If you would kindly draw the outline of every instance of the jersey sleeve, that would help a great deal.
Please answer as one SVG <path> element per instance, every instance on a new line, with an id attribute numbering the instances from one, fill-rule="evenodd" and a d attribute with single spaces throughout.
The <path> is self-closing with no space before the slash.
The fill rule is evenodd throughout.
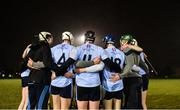
<path id="1" fill-rule="evenodd" d="M 93 61 L 78 61 L 75 65 L 76 68 L 82 68 L 89 67 L 93 65 L 94 65 Z"/>
<path id="2" fill-rule="evenodd" d="M 126 56 L 125 59 L 125 66 L 122 73 L 120 75 L 121 79 L 122 78 L 126 77 L 131 70 L 133 65 L 134 65 L 132 61 L 132 60 L 131 56 Z"/>
<path id="3" fill-rule="evenodd" d="M 103 70 L 104 66 L 104 64 L 105 63 L 101 62 L 100 63 L 86 68 L 86 72 L 98 72 L 102 70 Z"/>

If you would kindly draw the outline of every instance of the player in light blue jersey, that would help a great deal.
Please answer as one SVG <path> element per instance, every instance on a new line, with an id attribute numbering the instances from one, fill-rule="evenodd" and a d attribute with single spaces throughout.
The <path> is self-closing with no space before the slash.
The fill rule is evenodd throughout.
<path id="1" fill-rule="evenodd" d="M 55 69 L 56 76 L 62 75 L 65 73 L 66 73 L 68 67 L 76 61 L 91 61 L 95 58 L 100 57 L 103 62 L 100 63 L 84 69 L 78 74 L 77 72 L 76 79 L 76 83 L 77 87 L 76 94 L 78 109 L 88 109 L 86 108 L 93 109 L 97 109 L 99 108 L 100 92 L 100 82 L 99 71 L 103 69 L 104 63 L 110 68 L 112 69 L 112 68 L 117 72 L 121 70 L 121 68 L 113 63 L 109 58 L 105 50 L 102 48 L 94 44 L 95 38 L 95 33 L 92 31 L 87 31 L 85 34 L 85 43 L 82 45 L 78 47 L 71 52 L 70 57 L 62 66 Z"/>
<path id="2" fill-rule="evenodd" d="M 97 64 L 101 67 L 99 68 L 94 68 L 94 66 L 98 66 L 96 65 L 92 66 L 85 69 L 85 71 L 82 71 L 76 75 L 76 83 L 77 87 L 76 94 L 78 109 L 97 109 L 99 108 L 100 96 L 100 80 L 99 71 L 103 70 L 104 64 L 102 61 L 100 64 Z M 95 39 L 94 32 L 90 31 L 86 31 L 85 36 L 86 40 L 84 44 L 78 47 L 77 48 L 77 53 L 75 57 L 74 58 L 75 60 L 92 61 L 94 58 L 99 57 L 102 59 L 106 59 L 107 57 L 107 55 L 103 52 L 105 52 L 104 49 L 94 44 Z M 89 68 L 93 68 L 95 69 L 87 69 Z M 93 71 L 90 71 L 91 70 Z"/>
<path id="3" fill-rule="evenodd" d="M 122 79 L 120 79 L 116 81 L 112 81 L 111 78 L 114 74 L 118 74 L 120 73 L 115 73 L 114 70 L 110 70 L 109 68 L 105 68 L 103 71 L 103 78 L 102 85 L 105 91 L 104 101 L 104 105 L 105 109 L 120 109 L 121 107 L 121 101 L 123 98 L 123 94 L 122 92 L 123 88 L 123 84 Z M 112 35 L 108 35 L 104 37 L 103 41 L 105 44 L 106 49 L 105 49 L 108 53 L 109 57 L 112 61 L 116 63 L 123 69 L 124 62 L 125 60 L 125 56 L 123 52 L 118 49 L 114 46 L 114 40 Z"/>
<path id="4" fill-rule="evenodd" d="M 73 85 L 72 84 L 72 79 L 73 75 L 72 73 L 73 67 L 72 65 L 68 68 L 68 72 L 65 74 L 69 74 L 69 76 L 65 75 L 63 76 L 59 76 L 55 78 L 52 79 L 51 84 L 51 89 L 50 91 L 52 95 L 53 103 L 53 109 L 69 109 L 71 102 Z M 70 44 L 73 42 L 73 36 L 69 31 L 68 33 L 67 31 L 62 33 L 62 43 L 55 46 L 51 48 L 52 56 L 54 63 L 55 63 L 60 67 L 69 57 L 70 52 L 71 52 L 74 47 Z"/>

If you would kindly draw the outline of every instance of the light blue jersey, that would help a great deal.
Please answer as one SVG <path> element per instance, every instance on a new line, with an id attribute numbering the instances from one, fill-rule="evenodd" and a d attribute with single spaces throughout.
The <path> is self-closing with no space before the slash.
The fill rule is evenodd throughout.
<path id="1" fill-rule="evenodd" d="M 21 73 L 21 77 L 25 77 L 29 76 L 30 72 L 30 69 L 27 69 Z"/>
<path id="2" fill-rule="evenodd" d="M 59 44 L 51 48 L 52 56 L 54 62 L 60 67 L 69 57 L 70 53 L 74 47 L 74 46 L 71 45 L 67 43 L 61 43 L 63 44 Z M 51 85 L 58 87 L 65 87 L 72 83 L 72 78 L 67 78 L 63 76 L 58 76 L 57 78 L 51 81 Z M 73 66 L 70 66 L 68 69 L 69 72 L 72 72 Z"/>
<path id="3" fill-rule="evenodd" d="M 107 91 L 112 92 L 122 90 L 123 88 L 123 84 L 122 79 L 119 80 L 115 82 L 110 81 L 110 78 L 114 72 L 109 70 L 108 67 L 106 67 L 103 72 L 103 84 L 102 82 L 103 88 Z M 125 56 L 123 52 L 113 46 L 106 48 L 107 53 L 108 51 L 109 57 L 113 62 L 118 64 L 121 68 L 122 69 L 124 64 L 125 58 Z"/>
<path id="4" fill-rule="evenodd" d="M 142 53 L 141 51 L 140 56 L 143 62 L 145 62 L 144 55 L 143 51 Z M 141 75 L 147 74 L 146 73 L 141 67 L 139 73 Z"/>
<path id="5" fill-rule="evenodd" d="M 77 48 L 77 53 L 75 58 L 73 59 L 77 60 L 90 61 L 94 59 L 94 58 L 99 56 L 103 60 L 107 58 L 108 58 L 107 54 L 106 54 L 104 49 L 96 45 L 90 43 L 86 43 L 78 47 Z M 85 73 L 81 73 L 76 75 L 76 84 L 81 87 L 95 87 L 100 85 L 100 81 L 99 72 L 87 72 Z"/>

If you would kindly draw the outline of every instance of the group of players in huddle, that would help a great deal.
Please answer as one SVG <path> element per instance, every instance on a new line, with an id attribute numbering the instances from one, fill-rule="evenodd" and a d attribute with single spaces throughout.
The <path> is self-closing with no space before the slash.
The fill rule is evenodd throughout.
<path id="1" fill-rule="evenodd" d="M 71 32 L 66 31 L 62 33 L 61 38 L 63 42 L 52 47 L 51 46 L 53 42 L 53 37 L 51 33 L 47 32 L 40 32 L 39 35 L 35 36 L 31 44 L 27 46 L 23 53 L 22 58 L 21 66 L 22 90 L 22 100 L 20 104 L 18 109 L 47 109 L 48 102 L 50 94 L 52 95 L 53 109 L 70 109 L 72 98 L 76 96 L 76 103 L 78 109 L 99 109 L 100 103 L 103 99 L 103 109 L 147 109 L 146 102 L 146 97 L 148 86 L 148 74 L 149 70 L 144 57 L 146 57 L 144 53 L 142 48 L 137 45 L 137 41 L 134 39 L 132 35 L 122 35 L 119 40 L 120 48 L 115 47 L 115 41 L 112 35 L 104 36 L 103 41 L 105 48 L 99 46 L 94 44 L 95 40 L 95 32 L 91 31 L 88 31 L 84 34 L 85 38 L 84 44 L 77 47 L 73 46 L 73 42 L 74 38 Z M 76 93 L 73 96 L 73 91 Z"/>

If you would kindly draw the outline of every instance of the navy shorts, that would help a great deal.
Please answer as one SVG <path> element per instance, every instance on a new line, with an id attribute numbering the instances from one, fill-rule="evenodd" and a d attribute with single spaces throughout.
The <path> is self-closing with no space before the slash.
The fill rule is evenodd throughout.
<path id="1" fill-rule="evenodd" d="M 76 99 L 80 101 L 99 101 L 100 99 L 100 86 L 94 87 L 81 87 L 77 86 L 76 89 Z"/>
<path id="2" fill-rule="evenodd" d="M 21 77 L 21 83 L 22 87 L 27 87 L 28 85 L 28 76 L 24 77 Z"/>
<path id="3" fill-rule="evenodd" d="M 122 90 L 113 92 L 110 92 L 105 90 L 105 94 L 104 99 L 107 100 L 114 99 L 112 98 L 122 100 L 123 98 L 123 94 Z"/>
<path id="4" fill-rule="evenodd" d="M 142 87 L 143 91 L 144 91 L 148 90 L 149 80 L 149 79 L 148 75 L 144 74 L 146 75 L 142 75 Z"/>
<path id="5" fill-rule="evenodd" d="M 72 84 L 69 85 L 65 87 L 59 87 L 53 86 L 51 85 L 50 89 L 50 93 L 53 95 L 59 95 L 64 98 L 72 98 L 73 94 L 72 96 Z"/>

